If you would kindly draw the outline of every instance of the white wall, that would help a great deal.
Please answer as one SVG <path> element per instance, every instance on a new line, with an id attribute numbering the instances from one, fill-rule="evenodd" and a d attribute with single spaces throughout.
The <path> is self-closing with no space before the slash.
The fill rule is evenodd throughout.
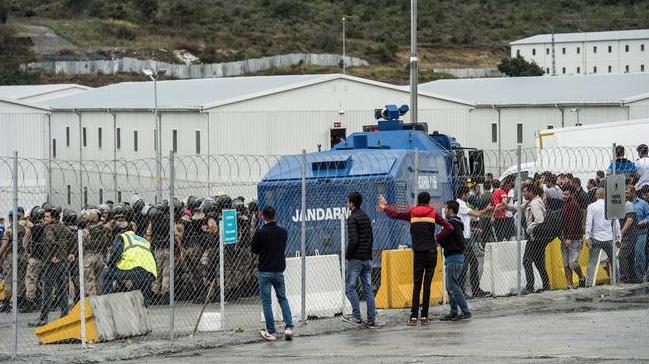
<path id="1" fill-rule="evenodd" d="M 630 72 L 649 72 L 649 39 L 609 41 L 587 41 L 587 34 L 584 41 L 577 42 L 555 43 L 556 74 L 564 74 L 563 70 L 565 67 L 565 74 L 621 73 Z M 547 73 L 551 73 L 552 67 L 552 43 L 538 43 L 535 44 L 511 45 L 511 56 L 515 57 L 520 51 L 520 55 L 529 61 L 533 61 L 543 68 Z M 625 51 L 628 44 L 629 50 Z M 642 51 L 642 45 L 644 45 L 644 51 Z M 628 72 L 625 66 L 629 66 Z M 565 47 L 565 54 L 562 52 Z M 579 53 L 576 52 L 579 47 Z"/>

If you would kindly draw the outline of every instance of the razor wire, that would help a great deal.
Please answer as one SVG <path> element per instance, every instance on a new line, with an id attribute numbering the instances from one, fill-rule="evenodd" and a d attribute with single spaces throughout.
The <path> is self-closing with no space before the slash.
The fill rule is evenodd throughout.
<path id="1" fill-rule="evenodd" d="M 83 283 L 79 283 L 80 272 L 73 263 L 66 268 L 69 286 L 67 306 L 72 306 L 78 298 L 79 284 L 83 284 L 86 296 L 101 294 L 101 278 L 118 229 L 113 212 L 116 206 L 126 207 L 128 228 L 151 243 L 158 276 L 145 296 L 152 338 L 164 338 L 170 335 L 170 288 L 175 286 L 172 325 L 175 336 L 192 334 L 196 329 L 250 330 L 264 326 L 257 279 L 257 258 L 251 251 L 252 237 L 262 225 L 258 212 L 268 205 L 277 209 L 277 222 L 288 230 L 286 284 L 293 320 L 331 318 L 350 312 L 345 293 L 345 224 L 348 193 L 359 192 L 363 195 L 363 208 L 370 216 L 373 224 L 372 291 L 380 308 L 397 308 L 386 303 L 388 285 L 395 283 L 384 273 L 389 263 L 405 284 L 412 283 L 412 254 L 408 223 L 391 219 L 376 208 L 381 195 L 400 212 L 414 206 L 418 192 L 427 191 L 432 196 L 432 207 L 442 215 L 445 202 L 454 198 L 461 185 L 470 188 L 467 205 L 477 211 L 503 206 L 471 219 L 465 290 L 470 296 L 519 294 L 525 287 L 526 256 L 543 251 L 551 289 L 566 287 L 565 267 L 575 268 L 575 255 L 584 275 L 594 277 L 588 284 L 609 282 L 610 260 L 608 247 L 583 243 L 583 222 L 589 200 L 577 200 L 581 208 L 569 210 L 574 216 L 553 216 L 555 236 L 544 236 L 543 248 L 531 249 L 525 207 L 517 211 L 515 188 L 519 164 L 521 168 L 520 182 L 523 190 L 561 175 L 557 185 L 566 185 L 569 173 L 576 191 L 594 195 L 602 181 L 595 176 L 598 171 L 606 172 L 612 159 L 612 148 L 574 148 L 526 149 L 501 151 L 485 150 L 472 165 L 466 155 L 384 149 L 286 156 L 235 155 L 173 156 L 173 178 L 170 157 L 161 159 L 161 179 L 157 180 L 155 159 L 91 161 L 19 158 L 16 172 L 11 157 L 0 157 L 0 209 L 5 216 L 12 207 L 12 174 L 17 172 L 19 205 L 25 209 L 19 236 L 30 235 L 19 254 L 19 287 L 18 340 L 20 353 L 35 354 L 67 349 L 65 345 L 39 346 L 34 331 L 24 325 L 39 318 L 41 292 L 38 260 L 31 256 L 29 239 L 34 240 L 32 210 L 45 202 L 74 212 L 87 224 L 80 226 L 83 246 Z M 610 254 L 619 257 L 622 283 L 636 264 L 627 259 L 631 240 L 641 238 L 643 232 L 626 230 L 619 247 L 611 247 Z M 237 210 L 238 242 L 220 247 L 219 220 L 227 209 Z M 431 297 L 431 305 L 444 301 L 442 254 L 439 250 Z M 0 352 L 10 352 L 10 325 L 1 326 Z M 114 281 L 110 291 L 130 291 L 140 282 Z M 568 246 L 562 238 L 567 220 L 571 221 L 573 243 Z M 495 180 L 505 187 L 504 199 L 494 204 Z M 399 308 L 406 308 L 413 303 L 409 291 L 401 294 Z M 532 262 L 537 289 L 545 288 L 538 267 Z M 158 182 L 164 187 L 163 201 L 155 201 Z M 626 145 L 627 159 L 634 160 L 635 147 Z M 302 222 L 305 227 L 305 254 L 301 255 Z M 521 223 L 521 244 L 516 241 L 516 224 Z M 302 188 L 306 188 L 306 207 L 302 206 Z M 282 316 L 274 301 L 275 320 Z M 48 319 L 53 320 L 59 308 L 54 308 Z M 10 269 L 2 269 L 5 283 Z M 224 309 L 219 308 L 222 291 Z M 30 296 L 25 299 L 27 282 Z M 73 232 L 76 224 L 66 225 Z M 546 208 L 555 202 L 544 201 Z M 223 278 L 218 272 L 223 263 Z M 5 253 L 5 262 L 12 257 Z"/>

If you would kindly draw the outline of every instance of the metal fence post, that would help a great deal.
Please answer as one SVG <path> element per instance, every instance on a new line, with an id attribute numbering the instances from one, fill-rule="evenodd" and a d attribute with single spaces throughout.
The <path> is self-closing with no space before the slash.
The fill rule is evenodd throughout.
<path id="1" fill-rule="evenodd" d="M 224 275 L 224 225 L 222 217 L 219 222 L 219 282 L 220 304 L 220 309 L 221 329 L 226 332 L 225 323 L 225 315 L 224 308 L 225 298 Z"/>
<path id="2" fill-rule="evenodd" d="M 13 208 L 12 227 L 13 231 L 12 238 L 12 311 L 13 336 L 12 357 L 15 360 L 17 356 L 18 336 L 18 317 L 17 313 L 18 309 L 17 304 L 18 289 L 17 285 L 18 279 L 18 265 L 18 223 L 17 225 L 18 217 L 18 152 L 14 150 L 13 157 Z"/>
<path id="3" fill-rule="evenodd" d="M 414 185 L 414 189 L 413 204 L 417 204 L 417 196 L 419 192 L 419 150 L 415 148 L 414 155 L 414 180 L 415 178 Z"/>
<path id="4" fill-rule="evenodd" d="M 301 176 L 302 181 L 301 206 L 301 320 L 303 324 L 306 324 L 306 249 L 306 151 L 304 148 L 302 151 Z"/>
<path id="5" fill-rule="evenodd" d="M 522 245 L 521 241 L 522 235 L 522 216 L 521 203 L 522 199 L 521 176 L 521 146 L 519 145 L 517 149 L 517 164 L 516 187 L 516 217 L 515 221 L 516 225 L 517 258 L 516 260 L 517 268 L 517 292 L 519 296 L 522 292 L 522 282 L 521 265 L 522 256 L 521 258 Z"/>
<path id="6" fill-rule="evenodd" d="M 346 240 L 346 219 L 343 213 L 340 218 L 341 235 L 340 252 L 341 274 L 343 283 L 341 293 L 341 314 L 343 315 L 345 314 L 346 300 L 346 262 L 345 258 Z"/>
<path id="7" fill-rule="evenodd" d="M 169 250 L 170 272 L 169 302 L 170 316 L 170 339 L 174 340 L 175 308 L 175 229 L 174 193 L 174 181 L 175 175 L 174 156 L 174 152 L 170 150 L 169 159 L 169 235 Z"/>
<path id="8" fill-rule="evenodd" d="M 87 349 L 86 336 L 86 328 L 85 305 L 85 289 L 84 282 L 85 282 L 83 250 L 83 229 L 78 228 L 77 233 L 78 257 L 79 283 L 79 296 L 80 310 L 81 332 L 81 337 L 82 349 Z"/>
<path id="9" fill-rule="evenodd" d="M 48 144 L 50 147 L 48 154 L 48 196 L 47 201 L 52 203 L 52 170 L 53 148 L 54 148 L 52 136 L 51 118 L 51 114 L 47 114 L 48 124 Z"/>
<path id="10" fill-rule="evenodd" d="M 618 274 L 617 272 L 618 268 L 618 264 L 616 256 L 616 244 L 615 219 L 611 219 L 611 226 L 612 238 L 611 242 L 612 248 L 612 257 L 608 257 L 612 263 L 611 266 L 611 274 L 610 278 L 611 282 L 611 285 L 617 285 L 617 278 Z M 614 142 L 612 145 L 612 174 L 614 177 L 617 173 L 617 169 L 616 162 L 617 158 L 616 153 L 616 145 Z M 595 281 L 596 279 L 596 271 L 595 273 Z"/>

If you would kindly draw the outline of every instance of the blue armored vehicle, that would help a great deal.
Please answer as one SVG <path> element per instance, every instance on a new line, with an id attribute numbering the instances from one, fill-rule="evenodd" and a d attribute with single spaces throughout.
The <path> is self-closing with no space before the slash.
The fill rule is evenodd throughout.
<path id="1" fill-rule="evenodd" d="M 390 219 L 375 209 L 380 195 L 385 196 L 389 203 L 405 207 L 414 203 L 418 191 L 429 191 L 436 208 L 440 209 L 443 202 L 454 198 L 457 185 L 461 179 L 483 167 L 479 166 L 469 171 L 465 151 L 453 137 L 437 133 L 427 134 L 426 124 L 406 124 L 399 118 L 409 110 L 407 106 L 388 105 L 382 110 L 376 110 L 378 124 L 363 132 L 354 133 L 334 146 L 331 150 L 306 154 L 306 159 L 301 155 L 284 156 L 272 168 L 258 185 L 259 207 L 273 205 L 277 211 L 277 222 L 289 231 L 289 239 L 286 252 L 288 256 L 300 251 L 301 223 L 302 163 L 306 162 L 306 245 L 307 255 L 340 253 L 341 216 L 347 215 L 346 197 L 350 192 L 357 191 L 363 194 L 363 208 L 373 220 L 374 232 L 374 267 L 380 267 L 380 250 L 411 245 L 408 224 Z"/>

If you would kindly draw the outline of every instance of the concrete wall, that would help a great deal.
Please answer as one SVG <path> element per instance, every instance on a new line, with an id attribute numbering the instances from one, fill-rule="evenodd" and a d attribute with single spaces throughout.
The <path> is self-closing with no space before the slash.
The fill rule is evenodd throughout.
<path id="1" fill-rule="evenodd" d="M 495 68 L 436 68 L 435 71 L 436 72 L 446 73 L 454 76 L 458 78 L 487 78 L 504 77 L 506 76 Z"/>
<path id="2" fill-rule="evenodd" d="M 133 58 L 125 58 L 114 60 L 79 61 L 43 62 L 30 63 L 20 66 L 25 70 L 41 70 L 47 72 L 78 75 L 89 74 L 115 74 L 125 72 L 139 72 L 143 69 L 148 68 L 166 70 L 168 76 L 179 79 L 223 77 L 239 76 L 258 72 L 270 69 L 295 65 L 302 63 L 311 65 L 330 66 L 338 66 L 343 59 L 342 55 L 330 54 L 318 54 L 296 53 L 231 62 L 211 64 L 194 64 L 190 65 L 165 63 L 151 60 L 141 60 Z M 368 66 L 367 62 L 361 59 L 353 57 L 345 57 L 346 66 Z"/>
<path id="3" fill-rule="evenodd" d="M 612 73 L 649 72 L 649 39 L 605 41 L 588 41 L 586 36 L 585 41 L 577 42 L 555 43 L 556 74 L 575 74 Z M 511 45 L 511 56 L 514 57 L 518 54 L 529 61 L 534 61 L 545 70 L 547 75 L 551 73 L 552 57 L 551 43 L 540 43 L 536 44 Z"/>

